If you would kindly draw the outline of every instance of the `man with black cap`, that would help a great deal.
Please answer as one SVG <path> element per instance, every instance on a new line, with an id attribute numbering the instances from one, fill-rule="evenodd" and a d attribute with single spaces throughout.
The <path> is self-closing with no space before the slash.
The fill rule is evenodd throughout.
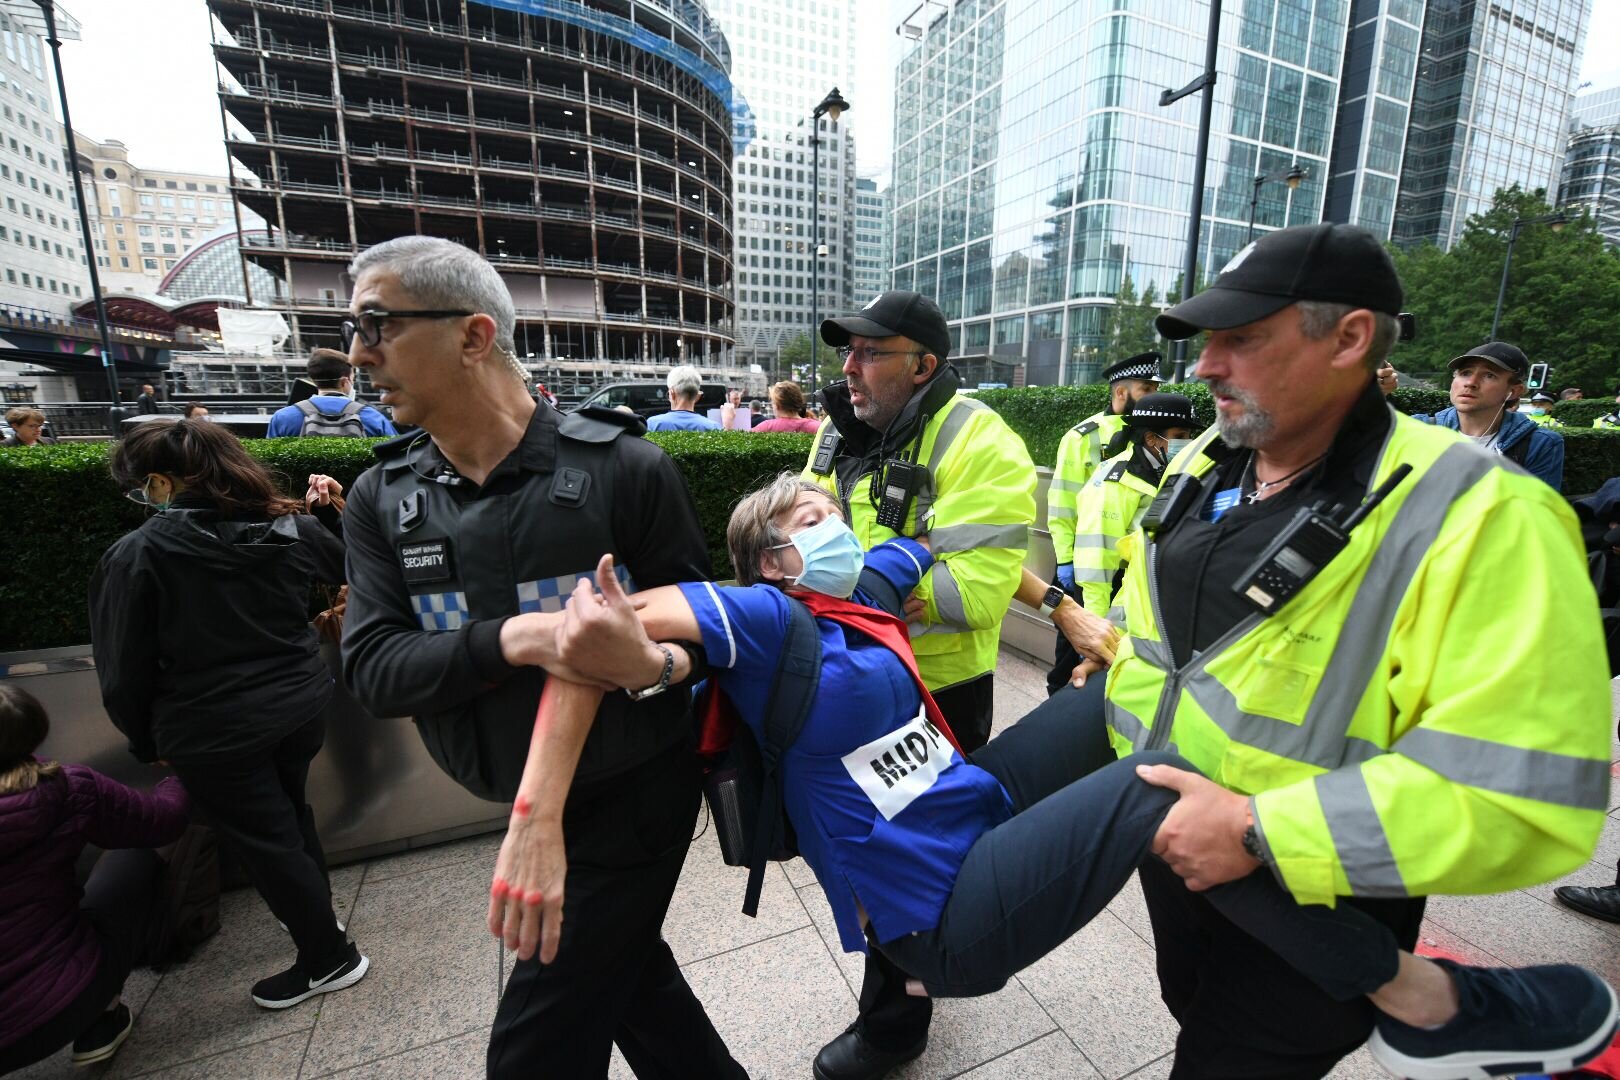
<path id="1" fill-rule="evenodd" d="M 1175 746 L 1204 776 L 1147 768 L 1142 777 L 1180 792 L 1140 872 L 1155 937 L 1162 995 L 1181 1027 L 1172 1077 L 1320 1077 L 1369 1037 L 1376 1019 L 1365 1003 L 1328 996 L 1223 917 L 1202 891 L 1256 872 L 1273 874 L 1300 905 L 1357 905 L 1387 926 L 1406 949 L 1416 943 L 1426 895 L 1508 891 L 1559 877 L 1590 859 L 1608 807 L 1609 701 L 1603 635 L 1572 511 L 1556 492 L 1470 442 L 1396 414 L 1384 401 L 1373 375 L 1397 338 L 1402 290 L 1388 253 L 1370 232 L 1329 224 L 1273 231 L 1238 253 L 1209 288 L 1158 316 L 1157 329 L 1169 340 L 1208 334 L 1195 371 L 1214 396 L 1217 423 L 1169 464 L 1156 505 L 1124 545 L 1128 565 L 1116 601 L 1126 625 L 1107 684 L 1106 722 L 1118 754 Z M 1460 1032 L 1517 1032 L 1494 1060 L 1559 1071 L 1602 1050 L 1616 1022 L 1614 994 L 1590 973 L 1558 966 L 1504 979 L 1439 962 L 1432 1031 L 1378 1018 L 1370 1050 L 1402 1077 L 1478 1076 L 1443 1058 Z"/>
<path id="2" fill-rule="evenodd" d="M 1450 393 L 1452 406 L 1432 416 L 1420 415 L 1414 418 L 1456 430 L 1473 441 L 1518 464 L 1553 487 L 1561 491 L 1564 451 L 1562 435 L 1541 427 L 1530 415 L 1512 410 L 1509 405 L 1522 393 L 1529 362 L 1522 350 L 1507 342 L 1488 342 L 1449 362 L 1452 378 Z"/>
<path id="3" fill-rule="evenodd" d="M 823 321 L 820 336 L 840 352 L 845 380 L 824 388 L 827 417 L 819 432 L 803 476 L 832 493 L 844 507 L 846 520 L 866 549 L 892 536 L 928 534 L 936 561 L 907 604 L 912 644 L 921 676 L 966 752 L 988 741 L 993 708 L 993 683 L 1002 621 L 1019 584 L 1034 512 L 1035 469 L 1023 443 L 992 408 L 956 392 L 961 380 L 947 361 L 951 341 L 945 318 L 936 303 L 917 292 L 889 291 L 852 316 Z M 932 1007 L 928 998 L 905 995 L 905 975 L 875 949 L 869 953 L 857 1020 L 818 1054 L 813 1067 L 819 1080 L 878 1077 L 925 1050 Z"/>

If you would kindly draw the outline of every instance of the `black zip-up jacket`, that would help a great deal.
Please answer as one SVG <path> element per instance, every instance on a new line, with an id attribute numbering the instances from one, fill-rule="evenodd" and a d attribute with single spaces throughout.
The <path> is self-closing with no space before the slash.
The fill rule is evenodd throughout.
<path id="1" fill-rule="evenodd" d="M 308 619 L 312 584 L 342 584 L 344 545 L 314 517 L 303 515 L 229 520 L 203 499 L 183 495 L 169 508 L 119 540 L 103 555 L 90 585 L 90 615 L 97 670 L 106 710 L 139 761 L 225 759 L 267 748 L 320 712 L 333 692 L 333 679 L 319 656 L 318 638 Z"/>

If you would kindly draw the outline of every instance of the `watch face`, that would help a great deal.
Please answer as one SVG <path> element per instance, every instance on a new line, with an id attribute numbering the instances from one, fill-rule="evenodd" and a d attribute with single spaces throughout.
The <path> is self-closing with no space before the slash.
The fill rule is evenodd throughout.
<path id="1" fill-rule="evenodd" d="M 1055 610 L 1061 603 L 1065 595 L 1062 589 L 1056 586 L 1050 586 L 1046 594 L 1043 606 L 1050 609 Z"/>

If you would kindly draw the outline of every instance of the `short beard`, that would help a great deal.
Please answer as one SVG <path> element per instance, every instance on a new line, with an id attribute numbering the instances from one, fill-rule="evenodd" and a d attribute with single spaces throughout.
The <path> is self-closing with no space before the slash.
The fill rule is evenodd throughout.
<path id="1" fill-rule="evenodd" d="M 1254 449 L 1259 448 L 1268 440 L 1275 428 L 1275 420 L 1272 415 L 1260 409 L 1253 397 L 1233 386 L 1211 382 L 1210 392 L 1233 398 L 1242 406 L 1243 410 L 1241 417 L 1230 418 L 1218 410 L 1216 414 L 1216 426 L 1219 437 L 1229 446 Z"/>

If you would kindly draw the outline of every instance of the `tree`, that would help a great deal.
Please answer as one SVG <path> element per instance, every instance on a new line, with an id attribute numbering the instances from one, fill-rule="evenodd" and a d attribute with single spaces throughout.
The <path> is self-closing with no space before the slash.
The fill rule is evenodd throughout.
<path id="1" fill-rule="evenodd" d="M 1579 386 L 1591 396 L 1612 394 L 1620 366 L 1612 335 L 1613 312 L 1620 310 L 1620 254 L 1606 247 L 1590 216 L 1582 215 L 1556 230 L 1547 224 L 1524 224 L 1514 246 L 1498 337 L 1523 349 L 1531 361 L 1549 363 L 1551 387 Z M 1395 365 L 1405 372 L 1435 376 L 1443 383 L 1448 362 L 1488 339 L 1513 220 L 1538 218 L 1554 213 L 1542 190 L 1527 192 L 1516 185 L 1497 192 L 1491 210 L 1470 217 L 1458 242 L 1447 253 L 1430 244 L 1392 253 L 1406 292 L 1406 306 L 1417 318 L 1417 339 L 1398 347 Z"/>
<path id="2" fill-rule="evenodd" d="M 1134 283 L 1127 273 L 1105 321 L 1103 331 L 1103 346 L 1106 362 L 1111 364 L 1130 356 L 1160 348 L 1160 339 L 1153 323 L 1161 309 L 1157 299 L 1156 285 L 1150 282 L 1145 291 L 1138 298 Z"/>
<path id="3" fill-rule="evenodd" d="M 809 384 L 809 375 L 811 343 L 809 335 L 801 334 L 782 347 L 781 358 L 783 363 L 791 373 L 791 378 L 806 388 Z M 818 375 L 816 384 L 818 388 L 842 378 L 841 363 L 834 348 L 818 340 Z"/>

